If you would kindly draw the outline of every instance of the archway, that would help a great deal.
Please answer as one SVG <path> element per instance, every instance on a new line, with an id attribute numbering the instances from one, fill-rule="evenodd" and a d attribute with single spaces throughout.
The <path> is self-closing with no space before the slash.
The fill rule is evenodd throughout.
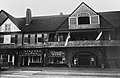
<path id="1" fill-rule="evenodd" d="M 94 54 L 90 52 L 78 52 L 80 53 L 76 53 L 73 57 L 73 66 L 77 66 L 78 68 L 78 66 L 83 67 L 89 66 L 90 67 L 96 67 L 97 61 L 97 56 Z"/>

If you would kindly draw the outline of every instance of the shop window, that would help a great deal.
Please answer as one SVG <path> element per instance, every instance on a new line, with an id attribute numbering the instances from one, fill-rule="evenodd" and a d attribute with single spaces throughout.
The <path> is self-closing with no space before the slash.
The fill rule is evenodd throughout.
<path id="1" fill-rule="evenodd" d="M 88 17 L 78 17 L 78 25 L 85 24 L 90 24 L 90 18 Z"/>
<path id="2" fill-rule="evenodd" d="M 41 63 L 41 57 L 39 56 L 33 56 L 33 61 L 31 62 L 36 63 Z"/>
<path id="3" fill-rule="evenodd" d="M 4 35 L 0 35 L 0 43 L 3 43 L 4 41 Z"/>
<path id="4" fill-rule="evenodd" d="M 10 32 L 11 30 L 11 24 L 5 24 L 5 32 Z"/>
<path id="5" fill-rule="evenodd" d="M 16 43 L 17 41 L 16 35 L 11 35 L 11 43 Z"/>
<path id="6" fill-rule="evenodd" d="M 28 34 L 24 34 L 24 40 L 23 38 L 24 42 L 22 43 L 28 44 L 30 42 L 30 38 Z"/>

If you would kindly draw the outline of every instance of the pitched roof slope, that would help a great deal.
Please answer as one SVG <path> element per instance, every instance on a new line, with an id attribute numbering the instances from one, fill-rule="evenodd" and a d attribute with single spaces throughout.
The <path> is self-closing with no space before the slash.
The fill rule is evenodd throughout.
<path id="1" fill-rule="evenodd" d="M 99 12 L 99 15 L 103 17 L 101 18 L 104 18 L 106 21 L 107 22 L 110 24 L 112 25 L 110 26 L 113 26 L 115 28 L 120 28 L 120 11 L 113 11 L 111 12 Z M 100 23 L 104 23 L 106 22 L 102 22 Z"/>
<path id="2" fill-rule="evenodd" d="M 68 16 L 69 15 L 58 15 L 54 16 L 46 16 L 36 17 L 32 17 L 32 20 L 29 26 L 25 26 L 25 18 L 18 18 L 18 23 L 20 27 L 20 28 L 23 32 L 32 31 L 55 31 L 60 25 Z"/>

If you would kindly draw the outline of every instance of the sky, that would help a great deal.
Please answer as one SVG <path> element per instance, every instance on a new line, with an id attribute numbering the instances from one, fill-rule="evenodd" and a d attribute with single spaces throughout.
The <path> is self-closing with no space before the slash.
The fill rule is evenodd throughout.
<path id="1" fill-rule="evenodd" d="M 64 14 L 69 14 L 73 12 L 81 3 L 82 2 L 84 2 L 94 10 L 97 12 L 115 11 L 120 11 L 120 0 L 0 0 L 0 10 L 4 9 L 2 10 L 4 10 L 10 14 L 15 17 L 25 17 L 25 13 L 27 8 L 30 8 L 32 12 L 32 16 L 40 16 L 55 15 L 59 15 L 61 11 Z"/>

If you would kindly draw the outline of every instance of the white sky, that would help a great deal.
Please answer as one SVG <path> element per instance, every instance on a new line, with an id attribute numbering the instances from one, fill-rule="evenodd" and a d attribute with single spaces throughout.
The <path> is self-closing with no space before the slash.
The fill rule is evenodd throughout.
<path id="1" fill-rule="evenodd" d="M 63 12 L 63 14 L 69 14 L 73 12 L 77 7 L 78 6 L 79 6 L 81 2 L 84 2 L 97 12 L 104 11 L 120 11 L 120 0 L 0 0 L 0 10 L 2 9 L 4 10 L 15 17 L 21 17 L 25 16 L 25 14 L 26 8 L 30 8 L 32 11 L 32 16 L 36 16 L 37 15 L 41 16 L 42 15 L 57 15 L 61 12 Z"/>

